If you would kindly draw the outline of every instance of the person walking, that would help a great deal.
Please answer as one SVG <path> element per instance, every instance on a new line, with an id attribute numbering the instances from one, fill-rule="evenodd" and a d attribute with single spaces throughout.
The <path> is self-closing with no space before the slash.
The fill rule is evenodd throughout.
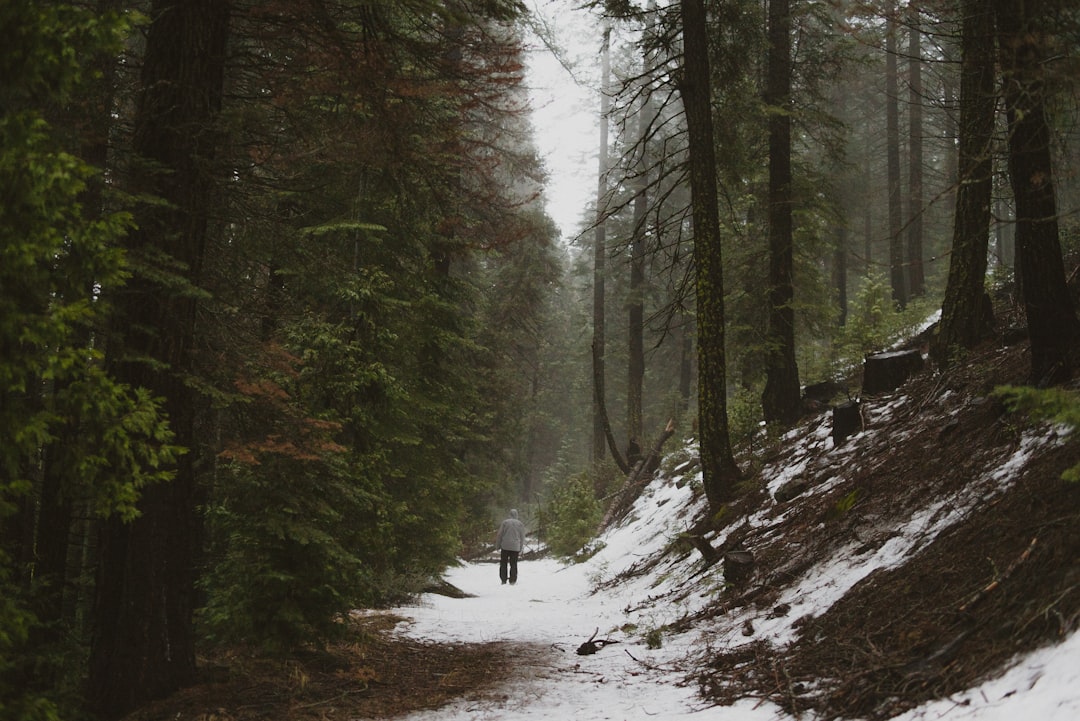
<path id="1" fill-rule="evenodd" d="M 496 539 L 496 546 L 500 551 L 500 558 L 499 573 L 502 584 L 508 583 L 515 585 L 518 577 L 518 558 L 524 547 L 526 535 L 525 525 L 519 520 L 517 509 L 511 509 L 508 516 L 500 526 Z"/>

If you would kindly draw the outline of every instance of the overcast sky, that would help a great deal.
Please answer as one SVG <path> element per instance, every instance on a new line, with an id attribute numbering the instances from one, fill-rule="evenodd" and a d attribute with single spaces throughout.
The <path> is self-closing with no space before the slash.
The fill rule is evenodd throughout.
<path id="1" fill-rule="evenodd" d="M 561 230 L 564 241 L 572 240 L 580 231 L 586 207 L 594 198 L 596 190 L 599 98 L 596 83 L 599 62 L 600 34 L 595 16 L 584 10 L 575 9 L 581 1 L 553 0 L 532 0 L 531 6 L 540 30 L 547 34 L 558 53 L 558 57 L 536 34 L 526 39 L 530 49 L 528 78 L 537 146 L 550 176 L 545 193 L 548 212 Z"/>

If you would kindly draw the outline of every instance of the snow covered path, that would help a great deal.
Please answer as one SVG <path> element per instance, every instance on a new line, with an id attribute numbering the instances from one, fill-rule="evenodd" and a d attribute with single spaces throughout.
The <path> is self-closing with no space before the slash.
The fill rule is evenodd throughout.
<path id="1" fill-rule="evenodd" d="M 728 651 L 756 639 L 782 648 L 796 636 L 794 625 L 801 615 L 820 615 L 872 570 L 901 564 L 925 540 L 956 519 L 950 514 L 936 514 L 932 525 L 921 514 L 905 525 L 909 530 L 874 553 L 857 557 L 842 550 L 809 569 L 786 590 L 783 597 L 796 611 L 774 618 L 748 607 L 702 623 L 682 634 L 664 633 L 660 649 L 648 649 L 644 639 L 649 631 L 664 628 L 707 607 L 722 583 L 720 563 L 709 569 L 668 555 L 647 570 L 637 565 L 658 555 L 686 530 L 702 501 L 687 484 L 670 479 L 653 482 L 639 498 L 624 522 L 607 530 L 597 542 L 598 551 L 585 563 L 569 566 L 552 559 L 522 562 L 517 586 L 501 585 L 495 563 L 470 563 L 448 570 L 446 580 L 475 597 L 459 599 L 427 594 L 418 605 L 394 609 L 396 614 L 412 620 L 398 627 L 398 632 L 409 637 L 440 642 L 517 644 L 520 649 L 516 678 L 494 693 L 462 699 L 446 707 L 405 716 L 406 721 L 528 721 L 543 719 L 605 720 L 782 721 L 795 718 L 771 703 L 748 698 L 728 707 L 708 706 L 699 699 L 692 675 L 712 649 Z M 1072 721 L 1080 718 L 1080 634 L 1074 629 L 1061 643 L 1019 658 L 1003 674 L 963 693 L 923 705 L 898 717 L 896 721 Z M 619 641 L 593 655 L 579 656 L 574 651 L 598 629 L 599 637 Z M 764 511 L 746 520 L 750 524 L 778 523 Z M 777 487 L 798 468 L 797 463 L 771 480 Z M 745 621 L 754 621 L 754 639 L 742 635 Z M 807 443 L 821 443 L 820 433 L 807 435 Z M 1025 457 L 1027 446 L 1021 445 L 1017 456 Z"/>
<path id="2" fill-rule="evenodd" d="M 591 594 L 594 565 L 565 566 L 554 560 L 523 562 L 517 586 L 500 586 L 495 564 L 470 564 L 450 570 L 447 580 L 476 597 L 461 599 L 426 594 L 421 605 L 401 608 L 395 611 L 413 620 L 398 631 L 410 637 L 449 642 L 503 642 L 521 645 L 519 677 L 495 696 L 463 699 L 443 708 L 402 717 L 406 721 L 531 721 L 556 719 L 629 721 L 662 720 L 769 721 L 792 718 L 771 704 L 748 699 L 730 707 L 707 707 L 696 696 L 696 684 L 686 684 L 687 654 L 700 639 L 696 632 L 665 638 L 663 648 L 650 651 L 641 640 L 641 630 L 627 635 L 617 630 L 628 619 L 626 594 Z M 1015 721 L 1022 719 L 1069 721 L 1080 717 L 1080 666 L 1080 634 L 1075 633 L 1060 645 L 1035 652 L 1001 676 L 963 694 L 928 704 L 896 718 L 900 721 Z M 599 627 L 600 636 L 621 641 L 589 656 L 578 656 L 574 650 Z"/>
<path id="3" fill-rule="evenodd" d="M 394 612 L 412 620 L 398 628 L 398 633 L 415 638 L 449 642 L 503 642 L 520 646 L 517 677 L 496 694 L 464 698 L 448 706 L 403 717 L 404 721 L 533 721 L 555 719 L 630 721 L 656 720 L 774 721 L 793 718 L 771 704 L 748 699 L 729 707 L 706 707 L 696 696 L 696 684 L 687 682 L 689 656 L 700 654 L 704 643 L 701 630 L 664 638 L 661 649 L 648 649 L 643 641 L 644 632 L 677 618 L 686 609 L 664 609 L 644 602 L 652 582 L 624 584 L 611 591 L 591 593 L 598 577 L 612 577 L 611 545 L 589 563 L 566 566 L 552 559 L 521 563 L 519 584 L 501 586 L 494 563 L 467 564 L 450 570 L 446 580 L 475 597 L 460 599 L 425 594 L 420 605 L 399 608 Z M 897 717 L 897 721 L 1014 721 L 1021 719 L 1064 721 L 1080 718 L 1080 634 L 1074 633 L 1060 645 L 1032 653 L 1002 675 L 955 697 L 934 702 Z M 620 641 L 592 655 L 579 656 L 574 651 L 599 628 L 599 637 Z M 738 636 L 731 630 L 713 626 L 709 633 L 713 640 Z M 646 551 L 645 537 L 638 534 L 635 557 Z M 639 627 L 621 630 L 631 620 Z"/>
<path id="4" fill-rule="evenodd" d="M 640 633 L 630 635 L 614 630 L 626 622 L 625 596 L 590 593 L 589 564 L 567 567 L 553 560 L 521 562 L 519 584 L 500 586 L 495 564 L 470 564 L 450 571 L 447 580 L 476 598 L 458 599 L 427 595 L 422 606 L 402 608 L 395 611 L 414 620 L 400 631 L 412 637 L 453 642 L 505 642 L 521 645 L 519 677 L 497 699 L 467 699 L 439 710 L 414 714 L 405 718 L 416 721 L 575 719 L 581 721 L 606 719 L 633 721 L 664 719 L 729 719 L 741 721 L 762 721 L 778 718 L 775 709 L 766 705 L 754 710 L 751 703 L 727 708 L 704 708 L 695 695 L 696 685 L 684 683 L 684 671 L 678 666 L 686 649 L 681 644 L 650 651 L 641 640 Z M 599 637 L 620 641 L 592 655 L 579 656 L 574 651 L 599 628 Z"/>

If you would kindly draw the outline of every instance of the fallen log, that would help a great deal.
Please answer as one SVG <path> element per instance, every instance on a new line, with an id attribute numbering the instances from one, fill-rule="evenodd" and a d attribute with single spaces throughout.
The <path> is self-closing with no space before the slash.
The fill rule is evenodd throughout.
<path id="1" fill-rule="evenodd" d="M 651 471 L 655 470 L 664 444 L 674 434 L 675 426 L 674 419 L 670 419 L 661 435 L 648 454 L 638 462 L 622 488 L 610 497 L 612 500 L 600 524 L 599 530 L 607 528 L 626 508 L 640 490 L 647 484 L 651 477 Z"/>
<path id="2" fill-rule="evenodd" d="M 422 593 L 429 593 L 457 599 L 471 598 L 475 595 L 466 592 L 450 583 L 444 579 L 432 579 L 422 589 Z"/>

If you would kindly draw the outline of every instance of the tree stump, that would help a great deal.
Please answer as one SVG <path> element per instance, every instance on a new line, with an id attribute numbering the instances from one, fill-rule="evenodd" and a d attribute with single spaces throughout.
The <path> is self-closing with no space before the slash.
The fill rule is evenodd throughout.
<path id="1" fill-rule="evenodd" d="M 828 410 L 832 401 L 836 396 L 848 393 L 848 387 L 844 384 L 830 380 L 804 386 L 802 397 L 802 411 L 807 414 L 815 414 Z"/>
<path id="2" fill-rule="evenodd" d="M 727 582 L 737 586 L 744 584 L 752 574 L 754 566 L 754 558 L 750 551 L 738 549 L 726 551 L 723 557 L 723 569 L 724 577 Z"/>
<path id="3" fill-rule="evenodd" d="M 860 402 L 856 400 L 850 400 L 833 408 L 833 422 L 832 435 L 834 446 L 838 446 L 849 436 L 862 430 L 862 419 Z"/>
<path id="4" fill-rule="evenodd" d="M 871 395 L 894 390 L 907 381 L 909 377 L 921 370 L 923 366 L 923 360 L 921 352 L 915 349 L 876 354 L 868 356 L 864 359 L 862 394 Z"/>

